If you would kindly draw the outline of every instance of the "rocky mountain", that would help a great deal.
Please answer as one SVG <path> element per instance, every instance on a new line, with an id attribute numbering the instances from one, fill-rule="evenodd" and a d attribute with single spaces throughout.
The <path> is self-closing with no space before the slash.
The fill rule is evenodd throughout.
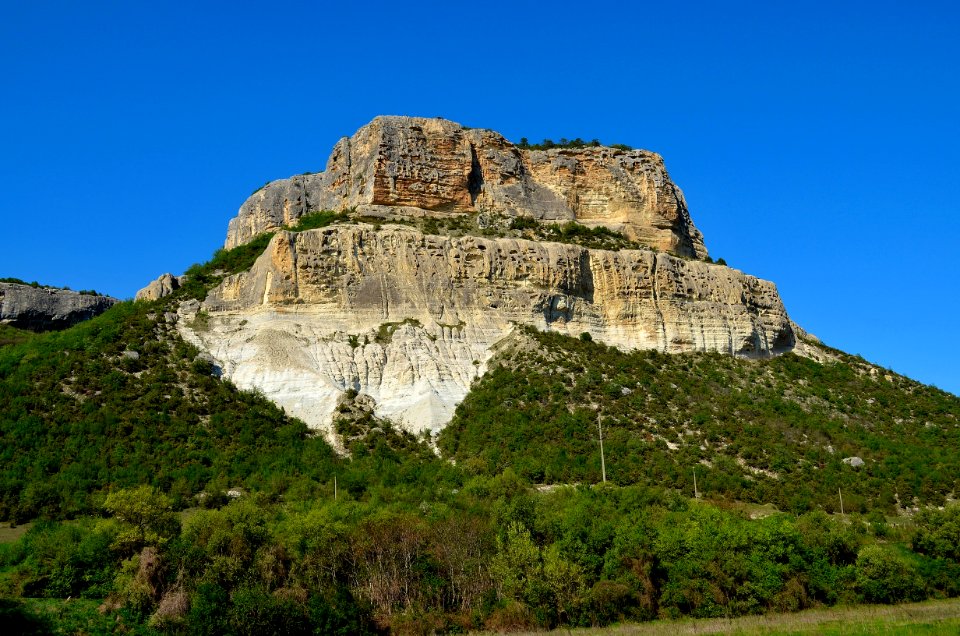
<path id="1" fill-rule="evenodd" d="M 230 228 L 253 227 L 250 235 L 179 276 L 164 274 L 127 302 L 66 330 L 36 334 L 0 324 L 0 521 L 12 521 L 0 543 L 36 519 L 19 541 L 0 550 L 0 611 L 16 633 L 52 633 L 80 623 L 95 633 L 448 633 L 545 629 L 689 615 L 717 617 L 863 602 L 895 602 L 960 595 L 956 496 L 960 483 L 960 399 L 819 343 L 790 321 L 774 286 L 683 247 L 695 238 L 692 222 L 657 228 L 657 198 L 634 198 L 623 222 L 588 220 L 577 206 L 587 190 L 612 193 L 623 185 L 614 171 L 587 184 L 575 179 L 564 217 L 537 217 L 530 209 L 477 207 L 492 173 L 466 181 L 478 198 L 445 205 L 428 198 L 396 207 L 376 188 L 368 202 L 325 210 L 279 198 L 252 214 L 249 200 Z M 350 143 L 350 166 L 373 165 L 372 174 L 417 174 L 418 183 L 397 180 L 396 192 L 453 194 L 456 169 L 417 172 L 422 157 L 449 167 L 459 162 L 406 130 L 428 120 L 383 118 L 353 137 L 383 136 L 361 153 Z M 616 148 L 563 148 L 545 153 L 556 158 L 615 157 Z M 431 119 L 422 127 L 482 140 L 496 136 Z M 396 156 L 403 147 L 408 167 L 375 158 Z M 541 151 L 515 148 L 523 162 Z M 566 180 L 562 161 L 551 176 Z"/>
<path id="2" fill-rule="evenodd" d="M 40 331 L 63 329 L 102 313 L 118 302 L 116 298 L 55 288 L 16 283 L 0 282 L 0 323 L 21 329 Z"/>
<path id="3" fill-rule="evenodd" d="M 590 338 L 624 349 L 655 349 L 665 352 L 714 351 L 742 357 L 765 357 L 792 350 L 798 341 L 774 284 L 711 262 L 679 189 L 670 179 L 658 154 L 601 147 L 541 150 L 521 149 L 493 131 L 469 129 L 442 119 L 380 117 L 334 147 L 325 172 L 272 182 L 246 200 L 229 226 L 226 247 L 238 247 L 267 232 L 277 232 L 251 270 L 228 277 L 201 302 L 181 305 L 180 335 L 207 352 L 238 387 L 257 390 L 314 427 L 328 431 L 337 402 L 348 389 L 375 399 L 375 413 L 416 431 L 442 429 L 502 340 L 520 324 Z M 587 230 L 622 236 L 629 249 L 599 249 L 550 241 L 522 229 L 552 227 L 571 222 Z M 323 208 L 345 212 L 330 226 L 298 232 L 283 231 Z M 439 230 L 436 223 L 451 221 L 473 227 L 459 236 Z"/>

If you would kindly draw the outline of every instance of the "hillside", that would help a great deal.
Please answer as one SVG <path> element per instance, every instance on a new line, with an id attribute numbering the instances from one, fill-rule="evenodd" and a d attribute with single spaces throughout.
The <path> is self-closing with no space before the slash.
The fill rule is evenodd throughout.
<path id="1" fill-rule="evenodd" d="M 747 360 L 711 353 L 661 354 L 655 351 L 626 353 L 597 343 L 527 329 L 503 346 L 487 375 L 477 381 L 438 440 L 441 450 L 471 472 L 494 475 L 508 467 L 535 483 L 596 483 L 600 475 L 598 420 L 602 426 L 608 479 L 617 484 L 657 484 L 693 495 L 694 470 L 702 497 L 768 503 L 798 513 L 813 509 L 839 511 L 838 489 L 842 489 L 846 513 L 878 509 L 892 514 L 898 507 L 939 505 L 956 496 L 960 466 L 960 398 L 913 381 L 849 355 L 810 343 L 827 360 L 822 363 L 792 354 L 761 360 Z"/>
<path id="2" fill-rule="evenodd" d="M 210 263 L 191 268 L 185 286 L 159 301 L 120 304 L 99 317 L 59 333 L 38 334 L 0 349 L 0 405 L 3 446 L 3 511 L 15 519 L 76 517 L 73 522 L 37 522 L 19 542 L 0 546 L 1 613 L 9 623 L 40 633 L 73 623 L 92 631 L 238 633 L 419 633 L 481 628 L 505 630 L 681 616 L 725 616 L 859 602 L 892 602 L 960 594 L 958 506 L 893 519 L 897 495 L 903 504 L 938 504 L 956 487 L 958 398 L 813 343 L 829 361 L 821 363 L 791 354 L 765 360 L 743 360 L 720 354 L 624 353 L 596 342 L 523 328 L 499 345 L 487 375 L 476 382 L 438 442 L 447 460 L 435 456 L 425 443 L 373 416 L 363 396 L 349 394 L 338 408 L 336 428 L 351 456 L 339 457 L 322 438 L 257 394 L 237 391 L 206 357 L 178 337 L 174 308 L 251 265 L 262 245 L 218 252 Z M 609 486 L 587 486 L 599 482 L 595 404 L 603 424 Z M 772 503 L 791 512 L 750 520 L 741 502 Z M 843 488 L 846 515 L 825 515 L 836 510 L 835 488 Z M 692 501 L 692 466 L 705 503 Z M 855 454 L 866 462 L 858 471 L 840 461 Z M 578 487 L 535 488 L 533 483 L 581 483 Z M 178 523 L 170 511 L 200 505 Z"/>

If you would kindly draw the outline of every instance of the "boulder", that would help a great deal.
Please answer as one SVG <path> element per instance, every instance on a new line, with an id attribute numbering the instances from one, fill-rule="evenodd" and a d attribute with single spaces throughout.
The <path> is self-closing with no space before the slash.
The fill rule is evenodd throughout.
<path id="1" fill-rule="evenodd" d="M 185 280 L 184 276 L 178 277 L 166 272 L 155 280 L 150 282 L 147 286 L 141 289 L 136 293 L 135 300 L 153 301 L 168 296 L 178 289 Z"/>

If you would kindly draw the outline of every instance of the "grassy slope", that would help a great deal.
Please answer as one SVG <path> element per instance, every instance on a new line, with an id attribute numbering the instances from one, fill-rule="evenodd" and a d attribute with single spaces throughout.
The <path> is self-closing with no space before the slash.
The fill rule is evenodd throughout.
<path id="1" fill-rule="evenodd" d="M 445 453 L 476 473 L 495 474 L 509 466 L 531 481 L 548 483 L 597 482 L 601 476 L 597 426 L 598 412 L 603 425 L 608 478 L 619 484 L 646 483 L 678 488 L 692 495 L 694 467 L 700 493 L 708 497 L 774 503 L 781 508 L 797 512 L 818 507 L 839 511 L 838 490 L 842 488 L 845 512 L 895 508 L 895 502 L 939 504 L 956 489 L 960 466 L 960 398 L 842 355 L 839 362 L 822 364 L 791 354 L 764 361 L 741 360 L 717 354 L 664 355 L 653 352 L 624 353 L 599 344 L 525 329 L 522 343 L 501 356 L 501 365 L 477 382 L 438 441 Z M 859 456 L 867 463 L 858 471 L 842 463 L 843 457 Z"/>
<path id="2" fill-rule="evenodd" d="M 26 330 L 20 329 L 4 324 L 0 324 L 0 347 L 15 344 L 19 344 L 28 341 L 33 337 L 34 333 Z"/>
<path id="3" fill-rule="evenodd" d="M 562 629 L 555 632 L 580 636 L 668 636 L 692 634 L 725 634 L 779 636 L 806 634 L 816 634 L 822 636 L 872 636 L 880 633 L 888 636 L 937 635 L 954 635 L 960 632 L 960 599 L 951 599 L 891 606 L 864 606 L 811 610 L 787 614 L 772 614 L 726 619 L 688 619 L 654 622 L 643 624 L 626 624 L 604 628 Z"/>

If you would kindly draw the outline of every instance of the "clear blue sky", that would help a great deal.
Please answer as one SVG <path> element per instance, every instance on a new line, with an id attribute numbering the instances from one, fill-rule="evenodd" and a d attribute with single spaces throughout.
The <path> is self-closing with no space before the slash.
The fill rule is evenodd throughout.
<path id="1" fill-rule="evenodd" d="M 960 249 L 960 8 L 953 2 L 549 3 L 516 0 L 508 3 L 274 3 L 6 2 L 0 22 L 0 149 L 2 240 L 0 274 L 127 297 L 163 271 L 180 272 L 221 245 L 228 220 L 250 192 L 268 180 L 323 168 L 332 144 L 379 114 L 442 116 L 472 126 L 496 129 L 510 138 L 597 138 L 658 151 L 683 190 L 711 252 L 741 270 L 776 282 L 792 317 L 827 343 L 960 394 Z"/>

